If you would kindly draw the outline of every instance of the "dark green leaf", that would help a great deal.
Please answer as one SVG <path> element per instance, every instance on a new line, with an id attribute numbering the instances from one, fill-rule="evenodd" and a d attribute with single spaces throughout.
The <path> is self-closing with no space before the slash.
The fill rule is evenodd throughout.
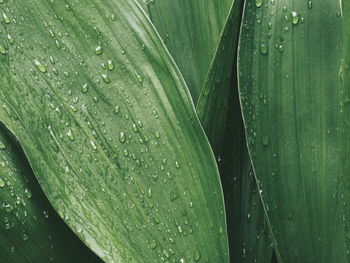
<path id="1" fill-rule="evenodd" d="M 271 240 L 269 240 L 269 232 L 264 223 L 264 212 L 253 173 L 247 149 L 238 97 L 238 91 L 236 73 L 236 50 L 238 42 L 238 32 L 240 24 L 242 1 L 235 1 L 232 5 L 225 27 L 221 35 L 220 41 L 200 95 L 196 108 L 199 118 L 211 144 L 218 161 L 225 198 L 230 246 L 231 262 L 252 262 L 258 259 L 260 263 L 270 263 L 272 253 Z"/>
<path id="2" fill-rule="evenodd" d="M 226 227 L 222 193 L 214 157 L 197 117 L 186 85 L 165 47 L 139 5 L 134 0 L 102 1 L 56 1 L 35 0 L 16 3 L 5 2 L 1 7 L 11 22 L 1 22 L 1 40 L 5 51 L 0 58 L 0 118 L 18 138 L 45 193 L 54 207 L 78 236 L 96 253 L 107 262 L 191 262 L 200 260 L 204 262 L 228 262 Z"/>
<path id="3" fill-rule="evenodd" d="M 344 144 L 341 133 L 342 115 L 341 110 L 342 94 L 339 74 L 342 58 L 342 24 L 339 1 L 330 0 L 318 1 L 262 1 L 248 0 L 246 3 L 239 52 L 239 79 L 240 97 L 242 106 L 250 153 L 265 206 L 268 213 L 282 261 L 287 262 L 346 262 L 346 248 L 343 212 L 342 187 L 342 167 L 341 150 Z"/>

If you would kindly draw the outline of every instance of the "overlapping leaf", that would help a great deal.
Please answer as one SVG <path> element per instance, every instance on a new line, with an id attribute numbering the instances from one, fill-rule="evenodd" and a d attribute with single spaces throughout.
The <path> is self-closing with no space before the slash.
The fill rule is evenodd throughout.
<path id="1" fill-rule="evenodd" d="M 258 1 L 248 0 L 246 4 L 239 51 L 239 74 L 240 94 L 250 153 L 262 193 L 263 198 L 283 262 L 346 262 L 347 245 L 344 216 L 342 181 L 347 172 L 342 174 L 342 164 L 341 151 L 345 142 L 341 134 L 342 119 L 341 106 L 343 97 L 339 74 L 342 58 L 342 23 L 339 1 L 328 0 L 324 1 Z"/>
<path id="2" fill-rule="evenodd" d="M 236 75 L 236 52 L 238 41 L 238 31 L 240 27 L 242 1 L 234 1 L 224 29 L 221 35 L 220 42 L 218 46 L 199 98 L 196 108 L 199 118 L 211 144 L 218 161 L 222 184 L 224 190 L 230 247 L 231 262 L 251 262 L 257 259 L 261 262 L 271 262 L 272 248 L 268 229 L 264 222 L 264 214 L 254 175 L 253 174 L 245 140 L 245 134 L 238 97 L 238 91 Z"/>
<path id="3" fill-rule="evenodd" d="M 0 214 L 1 223 L 0 230 L 0 241 L 1 261 L 7 263 L 52 262 L 102 262 L 99 258 L 90 251 L 67 227 L 60 219 L 47 200 L 39 186 L 23 153 L 13 139 L 6 133 L 4 128 L 1 125 L 0 130 L 0 201 L 1 205 Z"/>
<path id="4" fill-rule="evenodd" d="M 208 70 L 210 66 L 219 42 L 221 33 L 224 28 L 232 4 L 240 1 L 228 0 L 215 1 L 211 0 L 195 0 L 191 1 L 185 0 L 154 0 L 148 1 L 147 10 L 150 17 L 183 75 L 189 88 L 194 102 L 196 103 L 205 81 Z"/>
<path id="5" fill-rule="evenodd" d="M 119 0 L 115 1 L 43 1 L 5 2 L 0 7 L 3 15 L 1 37 L 0 118 L 17 136 L 45 193 L 54 207 L 78 236 L 96 253 L 107 262 L 156 262 L 160 261 L 179 262 L 228 262 L 225 216 L 219 178 L 213 155 L 197 118 L 184 81 L 160 39 L 139 5 L 134 1 Z"/>

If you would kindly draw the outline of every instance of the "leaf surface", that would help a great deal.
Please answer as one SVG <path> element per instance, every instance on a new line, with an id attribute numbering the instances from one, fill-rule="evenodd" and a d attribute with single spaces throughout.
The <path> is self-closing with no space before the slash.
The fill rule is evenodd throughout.
<path id="1" fill-rule="evenodd" d="M 18 138 L 47 197 L 71 229 L 97 254 L 107 262 L 198 262 L 228 262 L 226 226 L 222 192 L 215 160 L 207 140 L 198 120 L 185 82 L 154 28 L 137 2 L 128 0 L 88 1 L 41 1 L 6 2 L 0 6 L 6 15 L 1 24 L 2 48 L 0 71 L 0 118 Z"/>
<path id="2" fill-rule="evenodd" d="M 234 1 L 232 5 L 223 30 L 221 34 L 220 41 L 217 48 L 196 106 L 196 110 L 202 125 L 208 137 L 218 161 L 221 179 L 224 191 L 230 247 L 231 262 L 252 262 L 258 259 L 260 263 L 271 263 L 272 248 L 268 230 L 264 218 L 264 212 L 261 202 L 246 145 L 245 134 L 238 95 L 237 72 L 236 65 L 237 57 L 238 33 L 241 21 L 242 1 Z"/>
<path id="3" fill-rule="evenodd" d="M 39 185 L 23 153 L 18 145 L 14 140 L 2 126 L 0 126 L 0 201 L 1 205 L 0 212 L 1 216 L 0 241 L 1 261 L 7 263 L 52 262 L 102 262 L 99 258 L 90 251 L 74 234 L 63 222 L 56 213 L 46 198 Z"/>
<path id="4" fill-rule="evenodd" d="M 218 1 L 208 0 L 196 0 L 192 1 L 184 0 L 157 0 L 149 2 L 148 9 L 149 15 L 156 28 L 183 75 L 191 93 L 194 102 L 196 103 L 197 101 L 205 80 L 217 47 L 220 40 L 220 35 L 225 25 L 226 20 L 233 2 L 239 2 L 232 0 L 222 0 Z"/>
<path id="5" fill-rule="evenodd" d="M 259 1 L 247 0 L 245 8 L 239 51 L 239 82 L 240 96 L 250 154 L 259 184 L 264 204 L 269 216 L 280 257 L 279 262 L 346 262 L 346 247 L 343 217 L 342 182 L 342 162 L 341 153 L 344 143 L 341 132 L 342 118 L 341 110 L 342 94 L 339 74 L 342 58 L 342 21 L 339 1 L 328 0 L 322 1 Z"/>

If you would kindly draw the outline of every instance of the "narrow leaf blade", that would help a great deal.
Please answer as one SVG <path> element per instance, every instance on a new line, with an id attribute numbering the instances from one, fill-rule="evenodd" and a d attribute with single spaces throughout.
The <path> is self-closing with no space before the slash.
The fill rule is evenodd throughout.
<path id="1" fill-rule="evenodd" d="M 343 207 L 341 199 L 342 162 L 340 153 L 344 143 L 340 135 L 341 121 L 340 105 L 342 100 L 341 86 L 339 73 L 342 57 L 342 24 L 339 1 L 247 1 L 244 16 L 239 53 L 239 71 L 240 95 L 250 153 L 266 209 L 268 212 L 282 262 L 346 262 L 345 232 L 343 226 Z"/>

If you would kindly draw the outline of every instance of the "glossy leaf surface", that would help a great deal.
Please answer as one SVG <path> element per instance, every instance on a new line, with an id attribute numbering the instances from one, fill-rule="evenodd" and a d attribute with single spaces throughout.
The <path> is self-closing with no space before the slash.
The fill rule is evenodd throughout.
<path id="1" fill-rule="evenodd" d="M 8 263 L 67 262 L 82 262 L 97 263 L 102 261 L 87 248 L 62 221 L 53 209 L 40 188 L 23 153 L 18 145 L 14 140 L 2 126 L 0 126 L 0 216 L 1 221 L 0 230 L 0 241 L 1 261 Z"/>
<path id="2" fill-rule="evenodd" d="M 18 138 L 45 193 L 54 207 L 78 236 L 96 253 L 107 262 L 195 262 L 200 260 L 206 262 L 228 262 L 226 229 L 222 195 L 217 168 L 208 142 L 196 116 L 186 84 L 151 23 L 136 1 L 46 1 L 42 0 L 17 3 L 4 2 L 1 7 L 5 15 L 1 24 L 2 49 L 0 69 L 0 118 Z"/>
<path id="3" fill-rule="evenodd" d="M 217 1 L 213 0 L 195 0 L 191 1 L 185 0 L 156 0 L 154 1 L 149 1 L 148 8 L 149 15 L 156 28 L 183 75 L 191 93 L 194 102 L 196 103 L 202 88 L 219 42 L 221 33 L 225 25 L 232 3 L 237 3 L 240 1 L 226 0 Z"/>
<path id="4" fill-rule="evenodd" d="M 280 262 L 346 262 L 347 247 L 344 215 L 342 181 L 346 173 L 342 174 L 342 161 L 341 154 L 344 143 L 341 131 L 342 121 L 341 105 L 343 96 L 341 91 L 340 70 L 342 59 L 342 21 L 339 1 L 328 0 L 322 1 L 256 1 L 248 0 L 245 7 L 243 24 L 239 49 L 239 88 L 250 153 L 266 209 L 268 213 L 281 257 Z"/>

